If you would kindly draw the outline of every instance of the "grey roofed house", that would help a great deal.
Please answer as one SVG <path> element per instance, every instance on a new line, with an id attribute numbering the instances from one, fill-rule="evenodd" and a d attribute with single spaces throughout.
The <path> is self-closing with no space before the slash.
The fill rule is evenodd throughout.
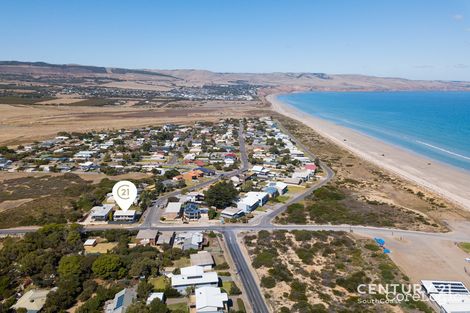
<path id="1" fill-rule="evenodd" d="M 125 313 L 127 309 L 132 303 L 136 296 L 137 295 L 135 289 L 127 288 L 126 288 L 115 294 L 114 299 L 107 302 L 105 309 L 105 313 Z"/>
<path id="2" fill-rule="evenodd" d="M 210 252 L 206 251 L 199 251 L 198 253 L 190 255 L 190 261 L 192 266 L 198 265 L 203 267 L 205 271 L 210 270 L 214 265 L 215 264 L 212 256 Z"/>
<path id="3" fill-rule="evenodd" d="M 171 231 L 164 231 L 163 233 L 162 231 L 158 237 L 156 244 L 159 245 L 167 244 L 171 246 L 173 245 L 175 234 L 175 232 Z"/>
<path id="4" fill-rule="evenodd" d="M 140 229 L 136 237 L 136 239 L 141 243 L 139 244 L 148 245 L 146 244 L 154 245 L 156 244 L 158 235 L 158 230 L 154 229 L 142 229 L 141 231 Z"/>
<path id="5" fill-rule="evenodd" d="M 299 178 L 286 178 L 284 179 L 284 183 L 285 183 L 289 185 L 300 185 L 302 182 L 303 181 Z"/>
<path id="6" fill-rule="evenodd" d="M 28 313 L 35 313 L 40 311 L 45 304 L 48 293 L 57 289 L 55 288 L 50 290 L 44 289 L 36 289 L 30 290 L 23 295 L 11 308 L 16 310 L 20 308 L 25 308 Z"/>

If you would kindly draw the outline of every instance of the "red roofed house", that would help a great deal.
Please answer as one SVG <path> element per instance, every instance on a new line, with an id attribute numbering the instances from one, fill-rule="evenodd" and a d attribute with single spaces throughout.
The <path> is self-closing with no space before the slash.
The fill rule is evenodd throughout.
<path id="1" fill-rule="evenodd" d="M 308 170 L 316 171 L 317 167 L 314 163 L 306 163 L 304 167 L 307 171 Z"/>

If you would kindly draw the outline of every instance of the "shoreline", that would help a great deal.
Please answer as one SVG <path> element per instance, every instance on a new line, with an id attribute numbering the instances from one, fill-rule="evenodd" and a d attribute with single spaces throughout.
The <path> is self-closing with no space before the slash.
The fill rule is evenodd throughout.
<path id="1" fill-rule="evenodd" d="M 354 130 L 311 115 L 277 99 L 278 93 L 266 95 L 266 99 L 271 105 L 273 111 L 294 119 L 308 126 L 322 136 L 359 157 L 401 177 L 423 187 L 470 211 L 470 176 L 468 172 L 443 163 L 392 145 Z"/>

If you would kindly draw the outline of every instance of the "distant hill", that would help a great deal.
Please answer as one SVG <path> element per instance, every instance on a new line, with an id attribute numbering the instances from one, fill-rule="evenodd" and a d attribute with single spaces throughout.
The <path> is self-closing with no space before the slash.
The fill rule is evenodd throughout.
<path id="1" fill-rule="evenodd" d="M 43 75 L 56 76 L 79 76 L 105 77 L 123 80 L 127 82 L 138 82 L 138 86 L 132 88 L 145 88 L 161 84 L 168 86 L 200 86 L 210 84 L 249 84 L 262 86 L 266 92 L 281 91 L 309 90 L 340 91 L 377 90 L 470 90 L 470 82 L 450 81 L 436 81 L 414 80 L 399 78 L 391 78 L 360 75 L 332 75 L 324 73 L 218 73 L 205 70 L 164 70 L 112 68 L 71 64 L 52 64 L 40 62 L 0 61 L 0 74 L 27 75 L 39 76 Z M 124 88 L 131 85 L 117 84 L 113 87 Z"/>

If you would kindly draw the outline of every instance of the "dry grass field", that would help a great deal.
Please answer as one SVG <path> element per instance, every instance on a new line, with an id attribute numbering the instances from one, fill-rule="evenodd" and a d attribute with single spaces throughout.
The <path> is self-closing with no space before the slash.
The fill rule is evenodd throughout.
<path id="1" fill-rule="evenodd" d="M 82 106 L 59 106 L 17 105 L 0 104 L 0 145 L 15 145 L 28 143 L 38 140 L 44 140 L 52 137 L 61 131 L 85 132 L 94 129 L 113 129 L 128 128 L 169 123 L 192 123 L 197 120 L 209 120 L 214 121 L 228 116 L 237 117 L 252 115 L 254 108 L 249 104 L 225 102 L 210 102 L 191 107 L 181 108 L 167 108 L 163 109 L 143 107 L 104 107 Z"/>

